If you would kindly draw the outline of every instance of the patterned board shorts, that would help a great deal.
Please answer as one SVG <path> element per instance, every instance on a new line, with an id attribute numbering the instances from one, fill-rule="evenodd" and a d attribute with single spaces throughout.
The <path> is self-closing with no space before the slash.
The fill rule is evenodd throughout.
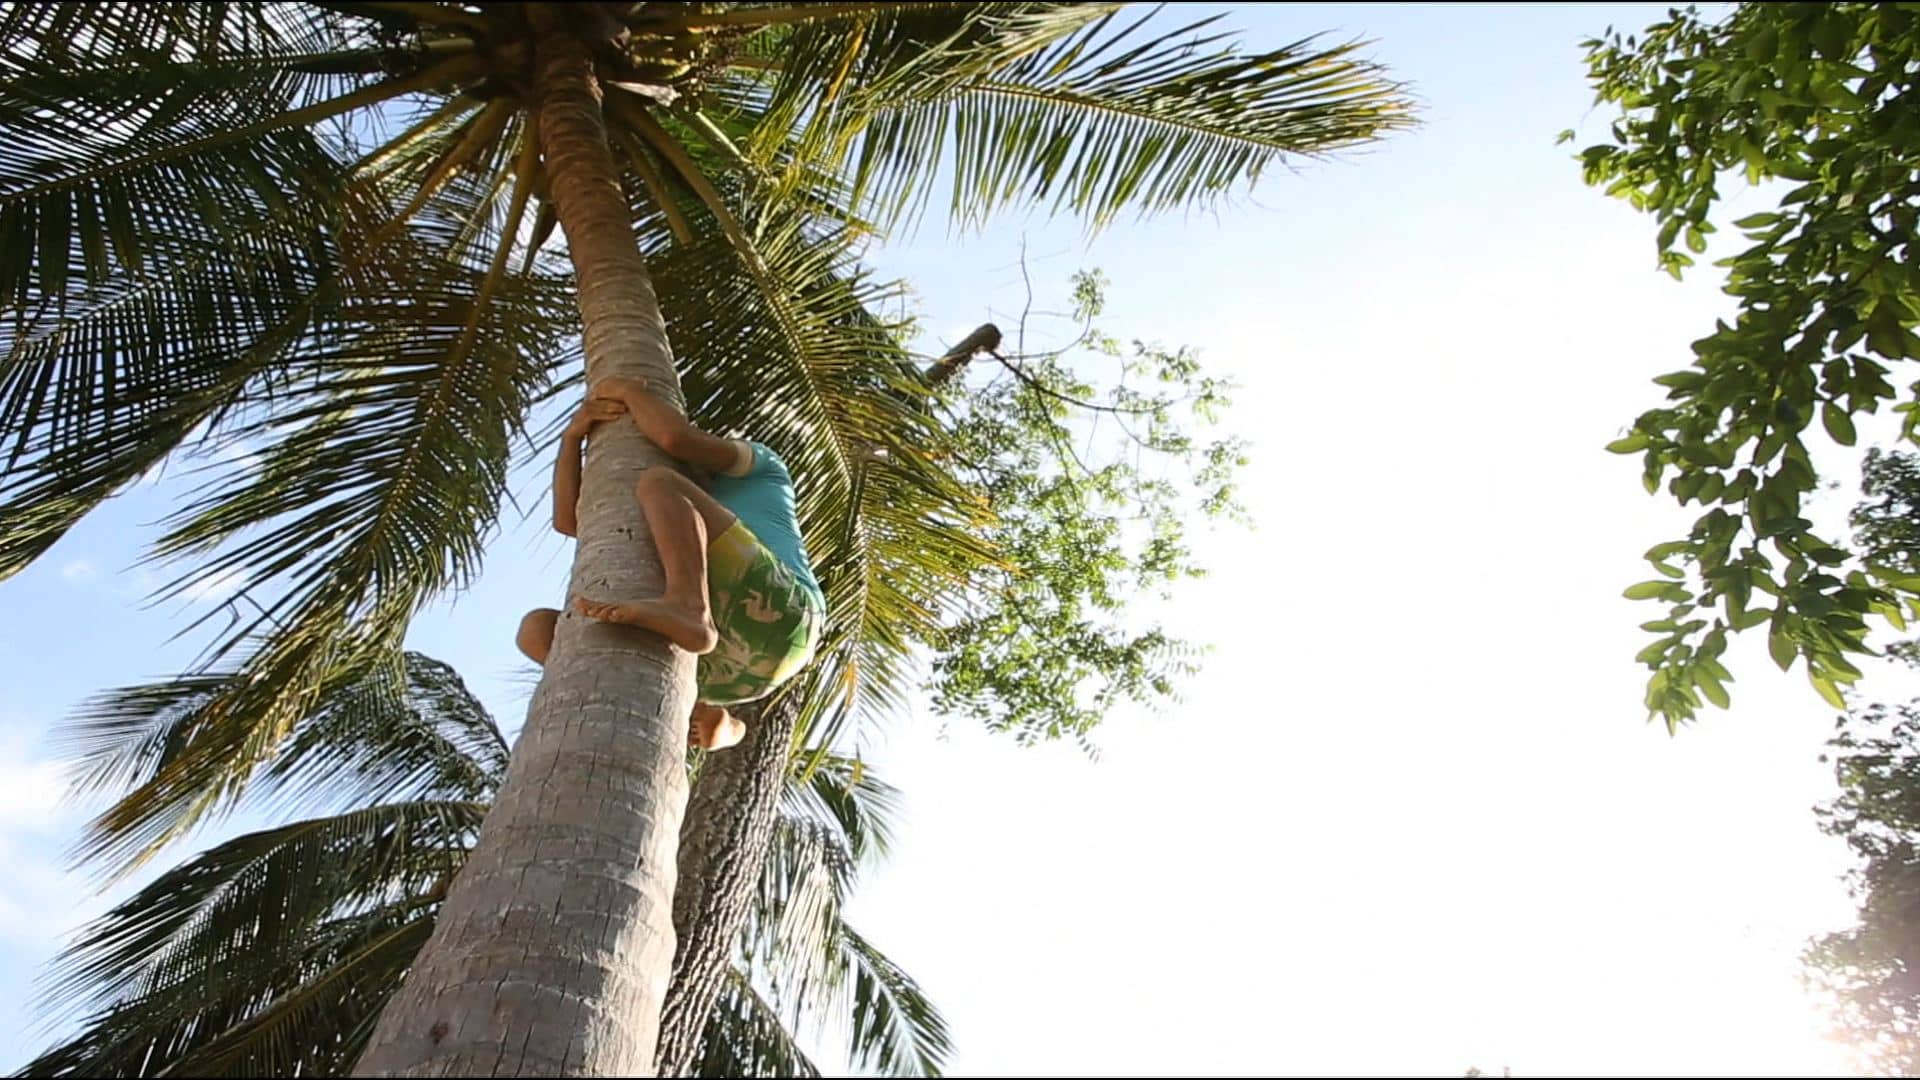
<path id="1" fill-rule="evenodd" d="M 764 698 L 812 659 L 826 617 L 819 598 L 741 522 L 737 521 L 708 543 L 710 601 L 719 641 L 715 649 L 698 659 L 699 701 L 717 705 L 739 704 Z"/>

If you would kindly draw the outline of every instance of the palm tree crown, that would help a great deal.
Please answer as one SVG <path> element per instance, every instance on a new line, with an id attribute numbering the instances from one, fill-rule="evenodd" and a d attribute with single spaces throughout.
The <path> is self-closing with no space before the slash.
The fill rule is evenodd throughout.
<path id="1" fill-rule="evenodd" d="M 83 852 L 111 867 L 136 863 L 220 803 L 344 672 L 392 649 L 415 610 L 476 573 L 515 455 L 545 449 L 528 427 L 534 406 L 580 379 L 566 266 L 528 107 L 530 39 L 524 4 L 239 3 L 10 5 L 0 16 L 0 133 L 13 148 L 0 171 L 0 577 L 26 566 L 99 502 L 169 457 L 239 441 L 255 451 L 173 516 L 154 554 L 190 560 L 175 589 L 218 575 L 247 581 L 237 604 L 250 614 L 208 646 L 208 678 L 237 673 L 163 761 L 121 774 L 134 790 L 98 820 Z M 861 239 L 915 216 L 944 176 L 953 220 L 968 224 L 1007 204 L 1038 201 L 1098 223 L 1224 196 L 1274 162 L 1358 145 L 1406 125 L 1405 101 L 1353 48 L 1304 42 L 1243 54 L 1209 20 L 1166 32 L 1103 3 L 684 4 L 567 4 L 574 17 L 605 21 L 605 117 L 640 247 L 654 268 L 692 409 L 709 426 L 752 431 L 781 447 L 801 478 L 803 526 L 829 592 L 834 627 L 809 685 L 858 689 L 846 702 L 898 704 L 900 659 L 993 553 L 977 538 L 983 505 L 926 449 L 937 441 L 899 326 L 876 314 L 897 287 L 874 281 L 856 260 Z"/>

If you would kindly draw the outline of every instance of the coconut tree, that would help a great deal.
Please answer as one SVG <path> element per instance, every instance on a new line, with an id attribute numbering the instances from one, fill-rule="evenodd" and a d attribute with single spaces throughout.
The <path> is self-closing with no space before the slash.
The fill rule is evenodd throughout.
<path id="1" fill-rule="evenodd" d="M 185 447 L 239 440 L 254 450 L 176 518 L 157 552 L 196 558 L 179 588 L 214 575 L 244 582 L 249 615 L 216 636 L 206 664 L 234 676 L 165 760 L 97 821 L 84 851 L 108 867 L 130 866 L 233 797 L 339 675 L 394 647 L 414 610 L 474 573 L 528 411 L 566 374 L 642 376 L 680 400 L 667 324 L 695 327 L 704 347 L 686 373 L 708 408 L 775 444 L 801 475 L 804 524 L 821 562 L 848 570 L 830 603 L 839 632 L 811 678 L 894 695 L 884 669 L 988 550 L 970 540 L 967 492 L 925 454 L 926 413 L 878 387 L 909 381 L 877 357 L 898 345 L 885 327 L 857 318 L 877 291 L 853 260 L 859 239 L 913 217 L 945 175 L 954 219 L 970 225 L 1001 206 L 1042 201 L 1101 225 L 1123 213 L 1193 206 L 1234 191 L 1275 161 L 1362 144 L 1405 123 L 1403 101 L 1350 47 L 1303 42 L 1246 54 L 1206 24 L 1163 30 L 1099 4 L 73 4 L 0 8 L 0 223 L 0 426 L 10 459 L 0 487 L 0 575 L 39 556 L 93 506 Z M 650 636 L 565 618 L 500 791 L 411 975 L 370 1041 L 365 1073 L 638 1074 L 650 1067 L 673 950 L 672 906 L 693 661 Z M 595 442 L 585 468 L 572 590 L 642 594 L 660 584 L 629 492 L 636 471 L 663 458 L 619 426 Z M 663 311 L 674 259 L 724 271 L 681 288 L 682 313 Z"/>
<path id="2" fill-rule="evenodd" d="M 307 816 L 220 842 L 162 875 L 82 930 L 48 974 L 53 1015 L 81 1013 L 80 1032 L 25 1065 L 25 1076 L 249 1076 L 346 1074 L 423 942 L 507 767 L 507 741 L 452 667 L 416 652 L 383 659 L 331 687 L 242 803 L 278 815 L 294 809 Z M 895 1075 L 938 1075 L 949 1044 L 942 1019 L 915 982 L 845 921 L 842 910 L 859 868 L 885 852 L 896 793 L 869 772 L 832 756 L 816 768 L 781 768 L 787 780 L 749 910 L 692 1061 L 695 1076 L 820 1075 L 795 1037 L 795 1019 L 842 1020 L 849 1060 Z M 129 714 L 146 714 L 149 732 L 163 733 L 219 695 L 214 681 L 196 678 L 128 688 L 95 699 L 100 724 L 74 745 L 82 760 L 98 766 L 133 752 L 116 728 Z"/>

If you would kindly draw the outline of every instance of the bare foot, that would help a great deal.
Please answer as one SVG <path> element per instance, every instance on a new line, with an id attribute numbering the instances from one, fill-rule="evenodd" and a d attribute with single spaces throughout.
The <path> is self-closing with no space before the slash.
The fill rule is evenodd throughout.
<path id="1" fill-rule="evenodd" d="M 637 626 L 661 634 L 681 648 L 696 655 L 709 652 L 717 645 L 717 632 L 707 613 L 670 606 L 657 599 L 640 600 L 614 603 L 590 600 L 582 596 L 575 596 L 571 607 L 576 613 L 599 620 Z"/>
<path id="2" fill-rule="evenodd" d="M 708 750 L 723 750 L 738 744 L 744 735 L 746 727 L 726 709 L 705 703 L 695 705 L 690 718 L 689 735 L 689 744 Z"/>

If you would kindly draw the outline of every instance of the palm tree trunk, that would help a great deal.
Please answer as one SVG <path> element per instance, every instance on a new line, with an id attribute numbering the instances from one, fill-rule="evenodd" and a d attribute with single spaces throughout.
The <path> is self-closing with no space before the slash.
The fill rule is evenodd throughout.
<path id="1" fill-rule="evenodd" d="M 472 854 L 449 892 L 432 936 L 381 1018 L 355 1076 L 652 1076 L 661 1011 L 675 952 L 672 906 L 677 838 L 687 797 L 685 729 L 693 700 L 694 660 L 650 634 L 565 616 L 502 785 Z M 589 382 L 617 374 L 677 388 L 659 304 L 632 236 L 629 212 L 607 143 L 590 49 L 554 5 L 529 4 L 537 30 L 537 122 L 551 190 L 576 270 Z M 595 433 L 584 468 L 572 589 L 598 595 L 653 595 L 663 585 L 632 489 L 641 468 L 667 462 L 630 424 L 609 424 Z"/>
<path id="2" fill-rule="evenodd" d="M 751 907 L 777 823 L 781 796 L 788 779 L 792 738 L 800 701 L 790 694 L 768 707 L 740 711 L 748 729 L 740 745 L 706 760 L 695 783 L 680 843 L 678 887 L 674 899 L 674 918 L 678 944 L 672 980 L 663 1010 L 657 1064 L 657 1076 L 683 1076 L 697 1059 L 712 1008 L 732 969 L 732 951 Z"/>

